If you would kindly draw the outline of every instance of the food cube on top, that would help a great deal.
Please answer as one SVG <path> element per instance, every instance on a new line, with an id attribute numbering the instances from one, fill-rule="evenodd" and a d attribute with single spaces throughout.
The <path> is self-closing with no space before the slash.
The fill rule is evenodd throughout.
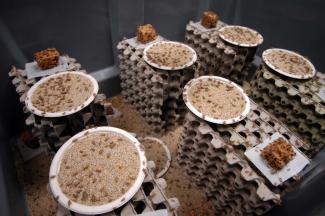
<path id="1" fill-rule="evenodd" d="M 154 27 L 150 24 L 145 24 L 147 25 L 138 26 L 137 31 L 137 40 L 142 43 L 144 43 L 144 44 L 154 40 L 157 38 L 157 33 Z"/>
<path id="2" fill-rule="evenodd" d="M 59 58 L 60 54 L 58 50 L 55 48 L 47 48 L 47 49 L 34 53 L 34 57 L 39 67 L 43 70 L 49 69 L 55 67 L 59 64 Z"/>
<path id="3" fill-rule="evenodd" d="M 283 139 L 281 138 L 276 140 L 264 148 L 261 153 L 261 157 L 265 160 L 266 160 L 270 167 L 271 167 L 276 171 L 281 169 L 293 159 L 295 155 L 295 153 L 292 146 L 287 142 Z"/>
<path id="4" fill-rule="evenodd" d="M 202 26 L 204 26 L 206 28 L 215 28 L 217 23 L 219 19 L 219 16 L 215 13 L 211 11 L 205 11 L 202 16 L 201 22 Z"/>

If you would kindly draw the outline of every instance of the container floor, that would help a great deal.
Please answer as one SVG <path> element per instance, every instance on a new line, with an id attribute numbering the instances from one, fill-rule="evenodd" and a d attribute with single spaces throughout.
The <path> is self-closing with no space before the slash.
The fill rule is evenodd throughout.
<path id="1" fill-rule="evenodd" d="M 172 156 L 172 162 L 168 171 L 163 177 L 167 182 L 166 196 L 170 198 L 175 197 L 179 199 L 181 205 L 178 211 L 178 215 L 183 216 L 206 216 L 215 215 L 212 203 L 205 198 L 203 191 L 192 182 L 189 177 L 184 174 L 182 170 L 177 164 L 175 159 L 177 148 L 180 138 L 182 127 L 178 127 L 173 131 L 167 133 L 160 137 L 166 144 L 168 146 Z M 35 216 L 42 215 L 55 215 L 57 206 L 56 203 L 47 189 L 49 167 L 53 156 L 43 153 L 22 164 L 21 177 L 26 193 L 28 206 L 30 214 Z M 118 109 L 122 114 L 121 116 L 113 120 L 111 126 L 117 127 L 127 131 L 136 133 L 139 136 L 143 136 L 152 135 L 150 127 L 139 114 L 135 111 L 125 102 L 121 96 L 117 96 L 110 99 L 114 107 Z"/>

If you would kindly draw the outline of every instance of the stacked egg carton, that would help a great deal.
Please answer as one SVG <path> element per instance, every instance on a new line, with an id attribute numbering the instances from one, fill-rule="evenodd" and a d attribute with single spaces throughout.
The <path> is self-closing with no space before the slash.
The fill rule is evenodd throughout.
<path id="1" fill-rule="evenodd" d="M 67 116 L 50 118 L 48 117 L 43 117 L 32 114 L 26 119 L 26 124 L 33 127 L 35 135 L 39 137 L 39 141 L 41 146 L 46 147 L 51 151 L 57 151 L 60 147 L 66 141 L 74 135 L 79 132 L 85 129 L 97 126 L 107 126 L 110 120 L 114 115 L 114 110 L 112 107 L 111 103 L 107 102 L 106 98 L 104 94 L 98 94 L 92 103 L 87 106 L 81 110 L 73 114 Z"/>
<path id="2" fill-rule="evenodd" d="M 310 156 L 318 152 L 325 143 L 325 83 L 321 73 L 318 73 L 314 78 L 307 80 L 300 80 L 289 78 L 275 74 L 262 63 L 255 76 L 255 79 L 252 80 L 250 94 L 253 99 L 286 124 L 290 129 L 301 137 L 305 142 L 309 142 L 311 145 L 310 151 L 306 153 Z"/>
<path id="3" fill-rule="evenodd" d="M 165 190 L 167 186 L 165 179 L 162 178 L 156 179 L 153 172 L 154 163 L 151 160 L 148 164 L 148 166 L 152 165 L 146 171 L 146 176 L 138 192 L 134 196 L 131 200 L 121 207 L 109 213 L 101 214 L 101 216 L 133 216 L 148 213 L 152 213 L 152 215 L 159 215 L 158 212 L 161 211 L 167 211 L 168 216 L 177 216 L 177 210 L 180 206 L 179 202 L 177 198 L 168 198 L 165 194 Z M 71 214 L 68 210 L 61 208 L 59 214 L 56 215 L 66 215 L 70 216 Z M 79 216 L 81 214 L 73 214 Z"/>
<path id="4" fill-rule="evenodd" d="M 280 203 L 287 190 L 294 186 L 296 181 L 292 178 L 288 180 L 278 187 L 271 185 L 257 169 L 244 157 L 244 151 L 248 148 L 262 143 L 264 139 L 268 138 L 277 132 L 283 135 L 293 144 L 300 149 L 307 150 L 310 146 L 295 136 L 283 125 L 271 115 L 252 101 L 251 102 L 251 110 L 246 119 L 238 123 L 231 125 L 221 125 L 211 124 L 195 116 L 190 112 L 187 114 L 182 135 L 182 140 L 178 148 L 177 161 L 193 179 L 197 184 L 203 187 L 206 193 L 207 197 L 213 201 L 216 209 L 220 215 L 251 215 L 255 214 L 259 215 L 263 214 L 269 210 L 275 205 Z"/>
<path id="5" fill-rule="evenodd" d="M 142 57 L 143 49 L 137 49 L 129 44 L 127 40 L 123 40 L 118 44 L 120 67 L 120 71 L 122 94 L 126 101 L 134 107 L 143 117 L 152 128 L 154 132 L 158 134 L 164 131 L 175 127 L 178 123 L 183 121 L 186 113 L 186 107 L 182 99 L 182 89 L 188 81 L 196 76 L 200 66 L 196 63 L 189 67 L 181 70 L 168 71 L 162 70 L 152 67 L 145 62 Z"/>
<path id="6" fill-rule="evenodd" d="M 26 120 L 26 124 L 31 127 L 33 134 L 39 138 L 40 145 L 51 151 L 55 151 L 68 139 L 76 133 L 86 128 L 93 126 L 98 126 L 107 125 L 116 112 L 113 108 L 111 104 L 106 101 L 105 95 L 101 94 L 97 95 L 92 103 L 78 112 L 68 116 L 63 117 L 51 118 L 42 117 L 32 114 L 25 106 L 25 99 L 27 92 L 33 84 L 34 85 L 40 79 L 28 79 L 27 76 L 26 71 L 13 67 L 9 73 L 9 74 L 16 89 L 16 91 L 20 96 L 20 102 L 24 104 L 23 110 L 28 116 Z M 68 70 L 71 71 L 80 69 L 80 64 L 75 62 L 77 61 L 72 58 L 68 58 Z"/>
<path id="7" fill-rule="evenodd" d="M 251 67 L 257 47 L 244 47 L 233 45 L 223 41 L 218 34 L 218 30 L 226 25 L 226 24 L 220 21 L 217 23 L 217 27 L 212 30 L 205 29 L 202 27 L 197 27 L 201 24 L 190 21 L 186 27 L 185 42 L 191 46 L 196 52 L 198 56 L 198 60 L 201 65 L 200 75 L 215 75 L 224 77 L 233 81 L 241 85 L 246 78 Z"/>

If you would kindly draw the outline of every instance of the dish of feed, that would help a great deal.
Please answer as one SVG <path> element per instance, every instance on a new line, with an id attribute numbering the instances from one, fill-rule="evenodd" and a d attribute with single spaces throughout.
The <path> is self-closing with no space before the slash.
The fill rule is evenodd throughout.
<path id="1" fill-rule="evenodd" d="M 55 199 L 62 205 L 72 211 L 82 214 L 99 214 L 112 211 L 114 209 L 119 207 L 131 199 L 141 186 L 145 176 L 146 160 L 144 150 L 140 148 L 140 144 L 138 140 L 126 131 L 117 128 L 109 127 L 97 127 L 80 132 L 68 140 L 59 150 L 56 154 L 52 162 L 49 175 L 50 187 Z"/>
<path id="2" fill-rule="evenodd" d="M 167 70 L 177 70 L 185 68 L 191 66 L 197 59 L 197 55 L 195 51 L 189 46 L 179 42 L 167 41 L 162 41 L 151 44 L 144 49 L 143 55 L 143 59 L 150 65 L 156 68 Z"/>
<path id="3" fill-rule="evenodd" d="M 187 107 L 197 116 L 205 120 L 213 123 L 222 124 L 232 124 L 241 120 L 245 118 L 249 112 L 250 108 L 250 102 L 248 96 L 244 93 L 243 89 L 236 84 L 231 81 L 221 77 L 215 76 L 202 76 L 188 82 L 184 88 L 183 95 L 183 99 Z"/>
<path id="4" fill-rule="evenodd" d="M 313 64 L 306 58 L 297 53 L 288 50 L 282 49 L 275 48 L 271 49 L 268 49 L 263 52 L 262 57 L 265 64 L 273 70 L 281 74 L 291 78 L 300 79 L 307 79 L 311 78 L 316 74 L 316 70 Z"/>
<path id="5" fill-rule="evenodd" d="M 25 101 L 26 106 L 28 110 L 35 114 L 39 116 L 50 117 L 57 117 L 69 115 L 79 111 L 88 105 L 93 101 L 96 96 L 98 92 L 98 84 L 96 80 L 91 76 L 82 72 L 77 72 L 64 72 L 52 75 L 44 78 L 39 81 L 31 87 L 27 94 Z"/>
<path id="6" fill-rule="evenodd" d="M 146 153 L 146 157 L 148 161 L 153 161 L 155 164 L 155 170 L 156 176 L 157 178 L 161 178 L 168 170 L 170 166 L 171 160 L 171 155 L 169 150 L 166 144 L 161 140 L 155 137 L 147 136 L 146 137 L 140 138 L 139 139 L 139 140 L 144 147 Z"/>
<path id="7" fill-rule="evenodd" d="M 219 34 L 220 38 L 227 42 L 231 44 L 240 46 L 245 47 L 255 47 L 263 43 L 263 37 L 261 34 L 254 30 L 250 28 L 242 26 L 233 25 L 229 25 L 224 27 L 219 30 Z"/>

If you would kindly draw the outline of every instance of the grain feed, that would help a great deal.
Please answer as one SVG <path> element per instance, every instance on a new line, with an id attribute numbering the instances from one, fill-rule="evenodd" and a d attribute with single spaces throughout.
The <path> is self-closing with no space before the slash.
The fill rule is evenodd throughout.
<path id="1" fill-rule="evenodd" d="M 147 52 L 147 56 L 149 60 L 150 61 L 160 66 L 162 66 L 174 68 L 183 66 L 187 64 L 192 61 L 193 55 L 193 54 L 191 50 L 185 46 L 181 44 L 169 43 L 157 43 L 159 44 L 154 44 Z"/>
<path id="2" fill-rule="evenodd" d="M 285 50 L 273 50 L 272 52 L 268 52 L 265 56 L 265 59 L 269 61 L 276 69 L 283 71 L 290 74 L 297 75 L 310 75 L 313 73 L 313 69 L 307 61 L 306 59 L 299 55 L 284 51 Z"/>
<path id="3" fill-rule="evenodd" d="M 135 181 L 139 173 L 140 161 L 139 155 L 136 148 L 132 142 L 127 138 L 112 132 L 94 132 L 76 141 L 72 144 L 71 148 L 66 151 L 63 156 L 58 176 L 58 181 L 62 191 L 69 199 L 75 202 L 89 206 L 107 204 L 119 198 L 128 191 Z"/>
<path id="4" fill-rule="evenodd" d="M 49 79 L 38 86 L 33 93 L 31 97 L 31 100 L 34 107 L 44 112 L 62 112 L 74 109 L 81 105 L 92 95 L 93 91 L 93 85 L 90 79 L 78 74 L 71 74 L 64 74 Z"/>
<path id="5" fill-rule="evenodd" d="M 237 26 L 230 26 L 221 30 L 219 33 L 221 35 L 227 40 L 235 42 L 239 44 L 257 44 L 261 41 L 259 33 L 251 29 L 245 27 Z"/>
<path id="6" fill-rule="evenodd" d="M 216 80 L 201 80 L 192 86 L 189 91 L 189 100 L 196 109 L 204 115 L 217 119 L 225 120 L 234 118 L 240 116 L 244 112 L 245 106 L 245 100 L 242 93 L 235 87 L 229 84 L 222 81 Z"/>
<path id="7" fill-rule="evenodd" d="M 163 145 L 157 141 L 152 139 L 147 139 L 143 138 L 145 139 L 141 139 L 141 144 L 145 147 L 145 151 L 146 157 L 148 161 L 152 161 L 155 163 L 156 169 L 156 173 L 160 173 L 166 166 L 167 165 L 168 157 L 165 149 Z"/>

